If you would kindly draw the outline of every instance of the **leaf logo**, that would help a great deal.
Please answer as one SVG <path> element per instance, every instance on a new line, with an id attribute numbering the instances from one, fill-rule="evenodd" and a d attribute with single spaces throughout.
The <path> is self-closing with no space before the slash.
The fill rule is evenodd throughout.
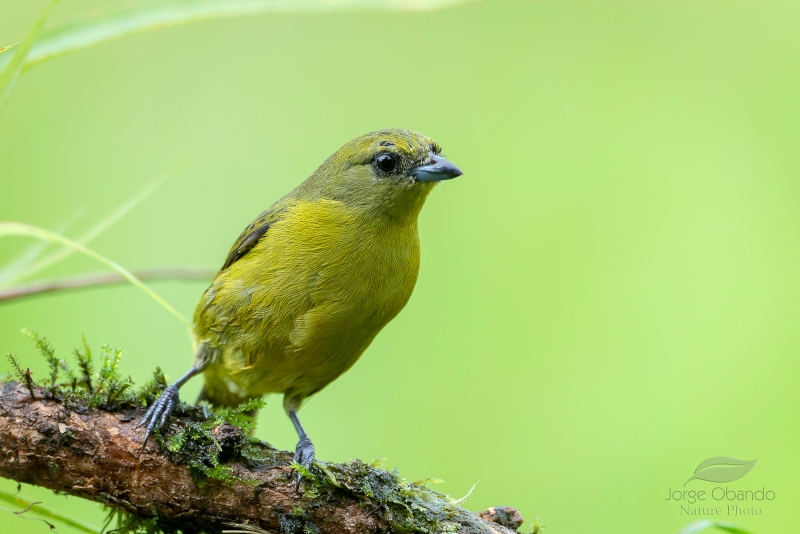
<path id="1" fill-rule="evenodd" d="M 695 473 L 684 485 L 684 486 L 690 481 L 696 479 L 719 483 L 732 482 L 745 476 L 752 468 L 758 459 L 747 461 L 729 457 L 711 457 L 704 461 L 696 468 Z"/>

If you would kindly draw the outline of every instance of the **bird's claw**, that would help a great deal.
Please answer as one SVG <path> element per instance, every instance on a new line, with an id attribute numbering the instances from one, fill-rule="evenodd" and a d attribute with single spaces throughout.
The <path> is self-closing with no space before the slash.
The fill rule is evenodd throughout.
<path id="1" fill-rule="evenodd" d="M 146 426 L 145 435 L 143 442 L 144 447 L 153 431 L 157 428 L 162 428 L 166 423 L 169 417 L 179 401 L 179 394 L 176 385 L 169 385 L 162 393 L 157 400 L 153 403 L 137 426 L 136 428 Z"/>
<path id="2" fill-rule="evenodd" d="M 311 441 L 307 436 L 299 441 L 296 447 L 296 451 L 294 457 L 294 461 L 298 464 L 307 469 L 310 467 L 315 457 L 315 450 Z M 303 478 L 301 472 L 295 472 L 295 491 L 299 492 L 301 482 Z"/>

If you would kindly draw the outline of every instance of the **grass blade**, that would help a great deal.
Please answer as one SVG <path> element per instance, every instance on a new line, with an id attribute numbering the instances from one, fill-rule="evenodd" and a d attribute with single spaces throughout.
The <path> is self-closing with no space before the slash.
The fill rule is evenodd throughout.
<path id="1" fill-rule="evenodd" d="M 15 279 L 47 249 L 51 245 L 46 242 L 34 242 L 17 256 L 13 258 L 0 268 L 0 287 L 2 287 L 8 282 Z"/>
<path id="2" fill-rule="evenodd" d="M 177 174 L 192 162 L 197 156 L 196 151 L 171 170 L 156 178 L 144 186 L 141 190 L 124 202 L 118 207 L 85 233 L 75 240 L 84 245 L 89 243 L 117 222 L 166 182 Z M 0 281 L 0 286 L 9 284 L 31 276 L 45 268 L 61 261 L 74 253 L 75 249 L 61 249 L 43 258 L 28 268 L 5 281 Z"/>
<path id="3" fill-rule="evenodd" d="M 5 63 L 5 67 L 0 77 L 0 114 L 1 114 L 9 97 L 18 76 L 21 71 L 27 56 L 36 38 L 48 16 L 58 1 L 59 0 L 51 0 L 40 16 L 36 23 L 16 49 L 14 53 Z M 10 48 L 5 46 L 4 50 Z"/>
<path id="4" fill-rule="evenodd" d="M 46 32 L 35 44 L 25 60 L 24 68 L 55 57 L 132 34 L 213 19 L 231 18 L 269 13 L 327 12 L 361 10 L 382 11 L 418 11 L 439 9 L 471 0 L 186 0 L 177 2 L 163 3 L 111 14 L 101 18 L 83 21 Z M 0 55 L 0 69 L 6 59 Z"/>
<path id="5" fill-rule="evenodd" d="M 99 528 L 74 518 L 64 515 L 56 511 L 13 494 L 0 491 L 0 500 L 22 508 L 30 513 L 58 521 L 77 530 L 90 534 L 99 534 L 100 530 Z M 16 512 L 0 507 L 0 509 L 8 511 L 21 516 L 22 512 Z M 33 518 L 24 518 L 28 520 Z M 35 504 L 36 508 L 32 508 Z"/>
<path id="6" fill-rule="evenodd" d="M 29 247 L 0 267 L 0 287 L 2 287 L 8 282 L 22 275 L 22 273 L 42 255 L 52 244 L 47 242 L 36 241 L 32 243 Z M 61 234 L 66 234 L 70 227 L 85 216 L 85 209 L 81 208 L 74 213 L 72 217 L 63 222 L 59 222 L 52 230 Z"/>
<path id="7" fill-rule="evenodd" d="M 115 262 L 105 257 L 77 242 L 49 230 L 20 222 L 0 222 L 0 237 L 11 236 L 26 236 L 59 244 L 91 257 L 113 269 L 123 276 L 127 281 L 147 294 L 173 315 L 179 319 L 191 329 L 192 325 L 185 317 L 155 292 L 130 272 Z"/>
<path id="8" fill-rule="evenodd" d="M 707 520 L 700 520 L 685 527 L 677 534 L 698 534 L 707 530 L 714 529 L 731 534 L 753 534 L 751 532 L 741 528 L 731 523 Z"/>

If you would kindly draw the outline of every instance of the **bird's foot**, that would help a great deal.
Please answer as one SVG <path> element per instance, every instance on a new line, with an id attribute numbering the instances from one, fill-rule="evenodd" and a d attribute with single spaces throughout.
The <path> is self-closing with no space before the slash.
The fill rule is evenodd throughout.
<path id="1" fill-rule="evenodd" d="M 145 446 L 150 436 L 155 429 L 164 427 L 169 417 L 179 401 L 179 397 L 178 388 L 174 385 L 170 385 L 165 389 L 157 400 L 153 403 L 137 426 L 136 428 L 146 426 L 143 447 Z"/>
<path id="2" fill-rule="evenodd" d="M 315 457 L 315 450 L 313 444 L 309 438 L 305 437 L 300 440 L 297 445 L 294 457 L 294 461 L 298 464 L 307 469 L 310 467 Z M 296 492 L 299 492 L 300 485 L 303 478 L 301 472 L 295 472 L 295 488 Z"/>

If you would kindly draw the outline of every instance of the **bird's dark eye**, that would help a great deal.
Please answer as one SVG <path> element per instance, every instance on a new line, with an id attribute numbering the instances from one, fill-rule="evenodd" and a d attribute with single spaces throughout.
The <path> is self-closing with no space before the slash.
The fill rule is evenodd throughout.
<path id="1" fill-rule="evenodd" d="M 383 172 L 388 173 L 394 170 L 396 166 L 396 160 L 394 156 L 390 154 L 386 153 L 382 153 L 377 156 L 375 160 L 375 164 L 378 169 Z"/>

